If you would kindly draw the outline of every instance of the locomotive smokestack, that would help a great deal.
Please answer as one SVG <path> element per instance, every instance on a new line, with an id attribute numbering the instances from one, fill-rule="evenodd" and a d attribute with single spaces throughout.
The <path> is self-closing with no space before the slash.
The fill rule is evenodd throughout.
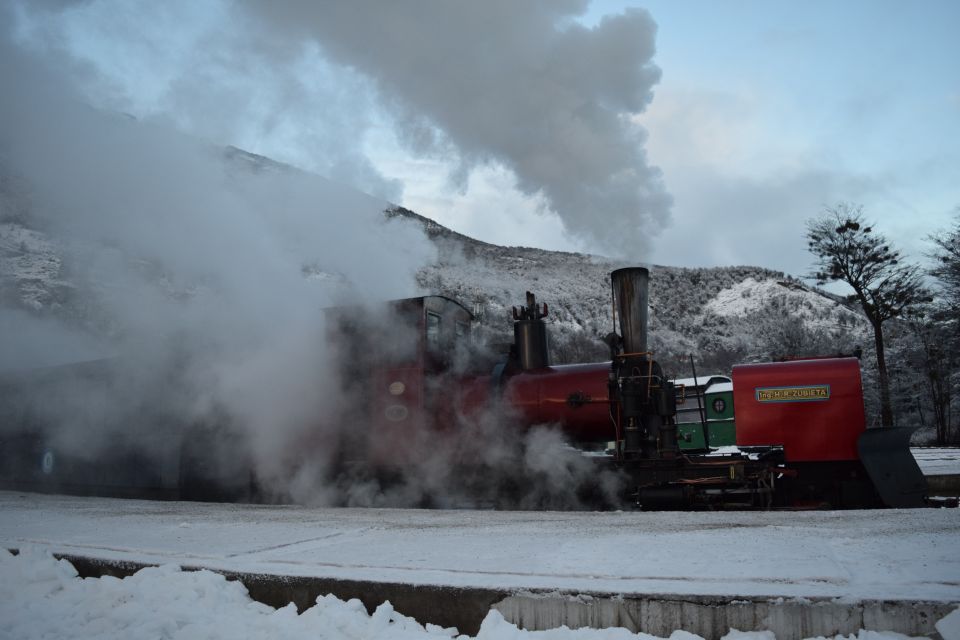
<path id="1" fill-rule="evenodd" d="M 647 351 L 648 304 L 649 294 L 649 272 L 647 268 L 635 267 L 615 270 L 611 274 L 615 308 L 619 316 L 619 324 L 625 353 L 641 353 Z"/>
<path id="2" fill-rule="evenodd" d="M 526 305 L 519 308 L 513 307 L 515 342 L 515 350 L 523 370 L 537 369 L 549 366 L 546 325 L 542 319 L 548 315 L 548 309 L 546 304 L 538 305 L 534 294 L 528 291 L 526 295 Z"/>

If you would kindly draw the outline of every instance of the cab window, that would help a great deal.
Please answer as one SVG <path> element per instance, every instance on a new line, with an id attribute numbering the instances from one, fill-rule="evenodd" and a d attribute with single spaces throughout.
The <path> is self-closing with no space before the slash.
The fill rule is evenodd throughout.
<path id="1" fill-rule="evenodd" d="M 426 317 L 426 338 L 427 346 L 432 349 L 438 349 L 440 345 L 440 335 L 441 315 L 431 312 L 427 312 Z"/>

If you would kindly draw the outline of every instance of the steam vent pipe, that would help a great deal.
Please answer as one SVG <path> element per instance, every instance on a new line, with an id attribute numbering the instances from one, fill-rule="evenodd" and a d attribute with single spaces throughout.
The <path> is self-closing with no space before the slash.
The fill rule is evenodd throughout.
<path id="1" fill-rule="evenodd" d="M 625 353 L 638 353 L 647 352 L 648 303 L 649 295 L 649 270 L 640 266 L 615 270 L 610 274 L 617 312 L 619 316 L 619 324 Z"/>

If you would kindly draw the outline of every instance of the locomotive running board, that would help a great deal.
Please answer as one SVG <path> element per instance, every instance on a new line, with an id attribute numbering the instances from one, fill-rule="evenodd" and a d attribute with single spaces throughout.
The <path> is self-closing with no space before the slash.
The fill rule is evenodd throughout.
<path id="1" fill-rule="evenodd" d="M 886 506 L 894 508 L 909 508 L 926 506 L 927 483 L 909 448 L 910 438 L 915 429 L 909 428 L 875 428 L 864 431 L 858 439 L 858 454 L 881 499 Z"/>

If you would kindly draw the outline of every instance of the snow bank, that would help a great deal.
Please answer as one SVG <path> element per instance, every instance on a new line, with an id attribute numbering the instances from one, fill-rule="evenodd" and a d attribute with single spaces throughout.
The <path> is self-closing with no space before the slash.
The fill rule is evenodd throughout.
<path id="1" fill-rule="evenodd" d="M 361 638 L 408 638 L 451 637 L 457 630 L 421 625 L 411 618 L 397 614 L 389 603 L 384 603 L 370 616 L 358 600 L 344 602 L 332 596 L 318 598 L 316 605 L 299 615 L 293 605 L 278 609 L 253 601 L 242 584 L 207 570 L 184 572 L 176 565 L 146 568 L 125 579 L 109 577 L 80 579 L 71 564 L 35 547 L 26 547 L 17 557 L 0 549 L 0 618 L 5 624 L 0 636 L 25 640 L 36 638 L 193 638 L 217 639 L 256 638 L 325 638 L 335 640 Z"/>
<path id="2" fill-rule="evenodd" d="M 419 622 L 396 612 L 387 601 L 369 615 L 359 600 L 345 602 L 329 595 L 319 597 L 314 606 L 299 614 L 292 604 L 278 610 L 252 600 L 242 584 L 206 570 L 185 572 L 175 565 L 146 568 L 127 578 L 79 578 L 76 569 L 66 560 L 57 560 L 41 547 L 26 547 L 16 556 L 0 548 L 0 638 L 23 640 L 46 638 L 153 638 L 227 640 L 238 638 L 323 638 L 327 640 L 457 638 L 457 630 Z M 544 640 L 625 640 L 629 639 L 654 640 L 654 635 L 632 633 L 624 628 L 571 630 L 565 627 L 544 631 L 525 631 L 506 621 L 499 612 L 491 611 L 482 624 L 477 640 L 539 639 Z M 776 640 L 772 632 L 730 632 L 723 640 Z M 860 631 L 857 640 L 901 640 L 907 637 L 899 634 Z M 937 626 L 946 639 L 957 626 L 960 609 L 943 619 Z M 676 630 L 669 640 L 696 640 L 700 636 Z"/>

